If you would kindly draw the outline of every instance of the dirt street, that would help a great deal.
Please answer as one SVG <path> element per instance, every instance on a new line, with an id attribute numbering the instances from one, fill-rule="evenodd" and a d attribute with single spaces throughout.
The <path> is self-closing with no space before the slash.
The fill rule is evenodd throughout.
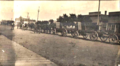
<path id="1" fill-rule="evenodd" d="M 8 35 L 12 33 L 7 33 L 3 31 L 3 32 L 5 36 L 26 48 L 46 58 L 54 62 L 60 66 L 115 66 L 115 62 L 117 61 L 118 57 L 119 45 L 116 45 L 104 43 L 96 41 L 92 41 L 80 39 L 73 38 L 67 37 L 62 37 L 58 35 L 44 34 L 43 33 L 39 34 L 35 33 L 35 35 L 33 31 L 31 31 L 18 29 L 14 29 L 16 30 L 10 31 L 15 35 Z M 2 25 L 0 30 L 1 30 L 5 27 L 3 26 Z M 9 37 L 12 36 L 12 39 Z M 9 30 L 10 29 L 6 28 L 7 29 Z"/>
<path id="2" fill-rule="evenodd" d="M 6 37 L 4 35 L 0 35 L 0 66 L 58 66 L 53 62 L 52 62 L 49 60 L 39 55 L 28 49 L 27 49 L 21 45 L 13 41 L 12 41 Z M 3 34 L 4 33 L 5 35 L 4 31 L 3 33 L 1 32 Z M 7 29 L 3 30 L 6 31 L 6 30 Z M 13 32 L 10 33 L 13 34 Z M 9 32 L 8 30 L 7 32 Z M 8 36 L 7 34 L 6 36 Z"/>

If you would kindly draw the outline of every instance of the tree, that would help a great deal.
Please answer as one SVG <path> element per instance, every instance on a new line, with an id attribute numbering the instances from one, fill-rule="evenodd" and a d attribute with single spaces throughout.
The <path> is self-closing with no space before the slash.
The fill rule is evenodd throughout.
<path id="1" fill-rule="evenodd" d="M 57 17 L 57 22 L 63 22 L 63 17 L 61 16 L 60 15 L 58 19 Z"/>
<path id="2" fill-rule="evenodd" d="M 64 14 L 63 15 L 63 22 L 68 22 L 69 20 L 69 19 L 68 15 Z"/>
<path id="3" fill-rule="evenodd" d="M 37 24 L 41 24 L 42 21 L 37 21 Z"/>
<path id="4" fill-rule="evenodd" d="M 52 23 L 55 21 L 52 19 L 50 19 L 49 22 Z"/>
<path id="5" fill-rule="evenodd" d="M 70 14 L 69 21 L 69 22 L 73 22 L 77 20 L 76 14 Z"/>

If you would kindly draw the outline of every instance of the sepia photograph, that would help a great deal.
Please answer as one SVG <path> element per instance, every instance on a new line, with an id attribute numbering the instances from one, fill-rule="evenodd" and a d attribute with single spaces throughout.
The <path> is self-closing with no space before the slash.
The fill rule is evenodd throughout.
<path id="1" fill-rule="evenodd" d="M 0 3 L 0 66 L 120 66 L 120 0 L 75 0 L 77 1 L 71 0 L 52 0 L 28 1 L 30 0 L 22 1 L 23 0 L 3 1 L 1 0 Z"/>

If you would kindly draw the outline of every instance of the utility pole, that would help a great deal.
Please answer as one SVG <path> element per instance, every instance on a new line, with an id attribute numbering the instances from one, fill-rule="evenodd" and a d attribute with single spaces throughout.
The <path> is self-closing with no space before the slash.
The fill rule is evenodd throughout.
<path id="1" fill-rule="evenodd" d="M 29 12 L 27 12 L 27 18 L 29 24 Z"/>
<path id="2" fill-rule="evenodd" d="M 38 21 L 39 15 L 39 10 L 40 6 L 38 9 L 37 21 Z"/>
<path id="3" fill-rule="evenodd" d="M 13 13 L 13 8 L 11 11 L 12 15 Z M 13 17 L 13 15 L 11 18 L 12 21 Z"/>
<path id="4" fill-rule="evenodd" d="M 99 0 L 98 9 L 98 20 L 97 25 L 99 25 L 100 21 L 100 12 L 99 14 L 100 10 L 100 0 Z"/>
<path id="5" fill-rule="evenodd" d="M 27 18 L 29 18 L 29 12 L 27 12 Z"/>
<path id="6" fill-rule="evenodd" d="M 119 11 L 120 9 L 120 0 L 119 1 Z"/>

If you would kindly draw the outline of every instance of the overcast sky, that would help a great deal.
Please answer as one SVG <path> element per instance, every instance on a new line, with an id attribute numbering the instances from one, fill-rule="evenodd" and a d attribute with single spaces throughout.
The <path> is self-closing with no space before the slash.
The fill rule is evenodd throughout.
<path id="1" fill-rule="evenodd" d="M 66 13 L 68 15 L 72 13 L 77 15 L 79 14 L 86 15 L 84 14 L 89 14 L 89 12 L 93 12 L 98 10 L 98 1 L 0 1 L 0 20 L 3 20 L 1 19 L 6 20 L 4 19 L 8 20 L 17 18 L 21 16 L 26 18 L 27 16 L 27 12 L 29 12 L 29 15 L 31 19 L 35 19 L 35 20 L 37 19 L 38 7 L 40 7 L 39 10 L 40 8 L 39 16 L 39 20 L 45 20 L 54 19 L 54 20 L 58 18 L 60 16 Z M 102 13 L 103 15 L 104 13 L 104 11 L 107 10 L 108 12 L 119 11 L 120 9 L 120 4 L 119 0 L 115 1 L 101 1 L 101 5 L 100 9 Z"/>

